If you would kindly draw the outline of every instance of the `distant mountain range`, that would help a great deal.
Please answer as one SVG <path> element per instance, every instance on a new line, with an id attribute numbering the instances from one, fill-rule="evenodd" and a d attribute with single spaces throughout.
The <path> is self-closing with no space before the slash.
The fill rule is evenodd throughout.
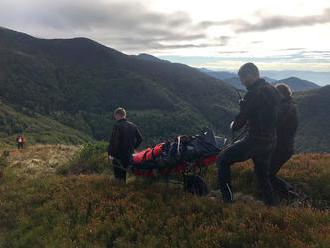
<path id="1" fill-rule="evenodd" d="M 284 83 L 290 86 L 292 90 L 296 92 L 300 91 L 304 91 L 309 90 L 316 89 L 320 88 L 320 86 L 312 82 L 295 77 L 291 77 L 284 79 L 275 82 L 278 83 Z"/>
<path id="2" fill-rule="evenodd" d="M 268 70 L 264 70 L 263 69 L 262 74 L 268 77 L 273 78 L 277 80 L 280 80 L 286 78 L 295 77 L 310 81 L 315 83 L 321 86 L 328 85 L 330 84 L 330 67 L 327 72 L 311 71 L 306 71 L 288 70 L 280 71 Z"/>
<path id="3" fill-rule="evenodd" d="M 296 92 L 300 91 L 304 91 L 314 89 L 320 88 L 320 86 L 315 83 L 295 77 L 291 77 L 279 80 L 274 79 L 266 76 L 262 76 L 265 80 L 273 84 L 280 83 L 285 83 L 290 86 L 292 90 Z M 242 90 L 246 90 L 244 86 L 241 83 L 239 79 L 236 74 L 230 72 L 222 71 L 214 71 L 203 68 L 199 69 L 199 70 L 207 74 L 208 75 L 218 79 L 222 80 L 227 83 L 238 89 Z"/>
<path id="4" fill-rule="evenodd" d="M 211 127 L 220 135 L 230 134 L 228 126 L 238 111 L 237 94 L 234 88 L 228 83 L 186 65 L 168 62 L 146 54 L 130 56 L 85 38 L 42 40 L 22 33 L 6 29 L 0 27 L 0 143 L 13 141 L 16 134 L 23 131 L 34 142 L 69 143 L 80 143 L 95 139 L 100 140 L 108 140 L 113 124 L 112 111 L 119 106 L 127 107 L 129 117 L 139 125 L 147 143 L 153 144 L 180 134 L 194 134 L 206 127 Z M 330 115 L 330 86 L 296 94 L 301 116 L 301 125 L 297 141 L 298 151 L 330 151 L 330 131 L 328 119 Z M 233 77 L 232 73 L 222 72 L 227 76 Z"/>
<path id="5" fill-rule="evenodd" d="M 204 73 L 208 75 L 221 80 L 231 78 L 237 77 L 237 74 L 235 73 L 230 72 L 226 71 L 215 71 L 204 68 L 199 68 L 197 69 Z"/>
<path id="6" fill-rule="evenodd" d="M 181 64 L 170 63 L 156 58 L 150 55 L 130 56 L 104 46 L 94 41 L 85 38 L 63 39 L 39 39 L 22 33 L 0 28 L 0 99 L 15 112 L 25 114 L 32 118 L 36 116 L 42 116 L 83 133 L 94 139 L 108 139 L 113 123 L 112 112 L 117 106 L 122 106 L 128 109 L 129 116 L 140 126 L 147 142 L 152 143 L 181 134 L 194 134 L 206 127 L 211 127 L 221 134 L 228 133 L 228 124 L 237 110 L 237 97 L 234 89 L 223 82 L 208 76 L 194 68 Z M 5 131 L 0 134 L 0 138 L 5 138 L 22 131 L 31 136 L 43 135 L 45 141 L 48 134 L 40 125 L 33 127 L 29 125 L 30 119 L 17 127 L 13 124 L 17 122 L 14 113 L 4 121 L 0 122 L 0 129 Z"/>

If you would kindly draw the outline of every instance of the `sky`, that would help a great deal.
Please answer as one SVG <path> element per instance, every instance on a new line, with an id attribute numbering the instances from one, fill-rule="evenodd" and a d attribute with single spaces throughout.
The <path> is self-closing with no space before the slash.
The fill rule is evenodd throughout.
<path id="1" fill-rule="evenodd" d="M 232 0 L 228 1 L 214 0 L 85 0 L 0 0 L 0 26 L 9 28 L 43 38 L 61 38 L 86 37 L 128 54 L 147 53 L 176 62 L 182 62 L 193 66 L 214 69 L 236 70 L 243 63 L 249 61 L 255 62 L 265 70 L 301 70 L 330 72 L 330 0 L 254 0 L 244 1 Z"/>

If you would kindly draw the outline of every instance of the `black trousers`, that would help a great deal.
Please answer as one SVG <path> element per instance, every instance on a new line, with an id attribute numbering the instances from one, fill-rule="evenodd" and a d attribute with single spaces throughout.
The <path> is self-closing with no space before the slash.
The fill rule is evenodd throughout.
<path id="1" fill-rule="evenodd" d="M 127 175 L 126 168 L 130 165 L 131 159 L 129 158 L 125 158 L 127 159 L 114 159 L 113 161 L 113 165 L 114 175 L 117 180 L 121 181 L 126 182 Z"/>
<path id="2" fill-rule="evenodd" d="M 20 142 L 17 143 L 18 149 L 23 149 L 24 147 L 24 143 Z"/>
<path id="3" fill-rule="evenodd" d="M 278 201 L 271 182 L 270 177 L 270 168 L 272 155 L 275 149 L 276 141 L 268 140 L 263 140 L 247 137 L 236 142 L 221 153 L 218 162 L 218 175 L 220 188 L 224 201 L 227 202 L 233 201 L 233 194 L 231 184 L 231 165 L 237 162 L 242 162 L 252 158 L 255 166 L 255 173 L 257 178 L 258 186 L 262 193 L 263 201 L 268 205 L 276 205 Z"/>
<path id="4" fill-rule="evenodd" d="M 287 148 L 289 149 L 285 149 L 285 147 L 280 146 L 282 147 L 277 147 L 277 148 L 273 154 L 271 161 L 270 176 L 271 181 L 273 186 L 276 191 L 284 194 L 288 194 L 289 192 L 293 190 L 293 186 L 280 177 L 276 176 L 279 171 L 284 164 L 290 159 L 293 154 L 293 149 Z"/>

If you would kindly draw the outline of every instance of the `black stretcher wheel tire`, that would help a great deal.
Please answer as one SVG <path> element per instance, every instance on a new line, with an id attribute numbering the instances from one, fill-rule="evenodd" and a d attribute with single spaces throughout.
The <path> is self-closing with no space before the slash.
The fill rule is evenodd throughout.
<path id="1" fill-rule="evenodd" d="M 207 185 L 202 178 L 202 177 L 194 175 L 186 176 L 184 185 L 185 191 L 186 191 L 195 195 L 201 196 L 205 196 L 209 193 Z"/>

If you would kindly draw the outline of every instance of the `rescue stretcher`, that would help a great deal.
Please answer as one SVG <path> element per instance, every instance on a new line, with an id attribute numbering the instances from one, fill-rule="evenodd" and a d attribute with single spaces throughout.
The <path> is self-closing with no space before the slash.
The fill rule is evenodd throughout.
<path id="1" fill-rule="evenodd" d="M 215 136 L 212 130 L 208 130 L 206 131 L 194 136 L 178 136 L 172 141 L 161 143 L 152 148 L 148 148 L 133 155 L 133 163 L 127 168 L 121 168 L 128 171 L 137 177 L 154 178 L 156 177 L 165 179 L 174 178 L 176 183 L 180 183 L 184 185 L 184 189 L 189 192 L 198 195 L 204 195 L 208 194 L 208 188 L 203 178 L 209 166 L 215 165 L 219 154 L 224 147 L 227 139 Z"/>

